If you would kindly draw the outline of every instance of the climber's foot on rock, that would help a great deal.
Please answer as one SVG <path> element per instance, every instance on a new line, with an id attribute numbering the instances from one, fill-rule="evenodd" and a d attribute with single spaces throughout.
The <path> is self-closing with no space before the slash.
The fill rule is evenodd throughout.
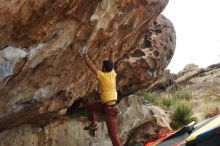
<path id="1" fill-rule="evenodd" d="M 95 136 L 95 132 L 97 129 L 97 124 L 94 125 L 96 126 L 91 126 L 91 124 L 88 126 L 84 127 L 84 130 L 88 130 L 89 132 L 89 136 L 90 134 L 93 138 Z"/>

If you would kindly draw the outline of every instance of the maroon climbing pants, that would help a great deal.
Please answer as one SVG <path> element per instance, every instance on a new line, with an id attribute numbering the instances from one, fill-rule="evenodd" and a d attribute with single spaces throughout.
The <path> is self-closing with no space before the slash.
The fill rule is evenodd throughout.
<path id="1" fill-rule="evenodd" d="M 121 146 L 120 140 L 117 134 L 117 122 L 116 118 L 118 113 L 119 113 L 119 109 L 117 107 L 113 107 L 105 105 L 100 102 L 96 102 L 88 101 L 86 104 L 86 108 L 88 112 L 88 120 L 92 123 L 94 124 L 95 122 L 95 113 L 96 111 L 104 114 L 105 119 L 107 128 L 108 130 L 109 135 L 111 139 L 113 146 Z"/>

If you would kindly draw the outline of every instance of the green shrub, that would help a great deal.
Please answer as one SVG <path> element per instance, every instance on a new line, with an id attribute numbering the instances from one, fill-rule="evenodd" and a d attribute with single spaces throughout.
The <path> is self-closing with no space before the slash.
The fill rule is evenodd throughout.
<path id="1" fill-rule="evenodd" d="M 166 106 L 168 109 L 174 102 L 175 101 L 171 98 L 168 98 L 164 97 L 163 99 L 162 97 L 162 104 Z"/>
<path id="2" fill-rule="evenodd" d="M 177 100 L 184 100 L 182 99 L 188 100 L 188 101 L 192 99 L 192 95 L 189 93 L 181 91 L 179 91 L 174 94 L 174 98 Z"/>
<path id="3" fill-rule="evenodd" d="M 134 94 L 141 97 L 142 96 L 144 96 L 145 92 L 137 92 Z"/>
<path id="4" fill-rule="evenodd" d="M 178 107 L 175 108 L 172 116 L 173 118 L 172 126 L 175 128 L 186 125 L 187 124 L 188 124 L 193 121 L 196 121 L 196 118 L 192 117 L 193 113 L 192 115 L 192 109 L 191 107 L 186 105 L 182 103 L 176 106 Z"/>
<path id="5" fill-rule="evenodd" d="M 147 101 L 152 102 L 150 103 L 155 103 L 156 102 L 156 98 L 157 98 L 155 94 L 147 92 L 140 92 L 136 93 L 137 96 L 141 96 Z"/>

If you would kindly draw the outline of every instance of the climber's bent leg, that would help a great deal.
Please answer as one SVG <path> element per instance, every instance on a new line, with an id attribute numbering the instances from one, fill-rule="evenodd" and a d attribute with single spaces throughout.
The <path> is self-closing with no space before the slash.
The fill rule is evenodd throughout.
<path id="1" fill-rule="evenodd" d="M 91 123 L 91 125 L 89 126 L 93 127 L 97 127 L 97 125 L 95 119 L 95 113 L 96 111 L 101 112 L 104 110 L 103 105 L 101 102 L 93 102 L 89 101 L 85 104 L 88 114 L 88 119 Z"/>

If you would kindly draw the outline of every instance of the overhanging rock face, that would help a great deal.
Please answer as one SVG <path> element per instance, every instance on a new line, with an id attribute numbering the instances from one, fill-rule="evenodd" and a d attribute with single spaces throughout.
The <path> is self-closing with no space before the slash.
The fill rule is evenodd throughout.
<path id="1" fill-rule="evenodd" d="M 168 64 L 171 58 L 175 48 L 175 32 L 172 24 L 163 16 L 159 16 L 167 4 L 168 0 L 107 0 L 67 0 L 63 1 L 39 0 L 35 1 L 23 0 L 18 1 L 1 1 L 0 8 L 0 114 L 0 129 L 2 130 L 25 123 L 39 123 L 44 122 L 65 113 L 65 109 L 71 105 L 77 97 L 83 97 L 93 91 L 97 86 L 95 77 L 85 64 L 84 60 L 79 55 L 80 48 L 87 48 L 88 53 L 97 66 L 100 67 L 102 60 L 107 57 L 107 48 L 113 44 L 117 44 L 116 51 L 118 79 L 119 90 L 124 96 L 152 84 Z"/>
<path id="2" fill-rule="evenodd" d="M 167 18 L 160 14 L 156 19 L 153 24 L 148 31 L 142 34 L 140 42 L 136 45 L 136 49 L 128 53 L 123 60 L 120 60 L 117 70 L 118 74 L 118 88 L 122 95 L 128 95 L 137 91 L 141 89 L 145 89 L 151 85 L 157 80 L 159 75 L 163 73 L 164 70 L 171 60 L 174 53 L 175 47 L 176 36 L 175 35 L 175 31 L 171 22 Z"/>

